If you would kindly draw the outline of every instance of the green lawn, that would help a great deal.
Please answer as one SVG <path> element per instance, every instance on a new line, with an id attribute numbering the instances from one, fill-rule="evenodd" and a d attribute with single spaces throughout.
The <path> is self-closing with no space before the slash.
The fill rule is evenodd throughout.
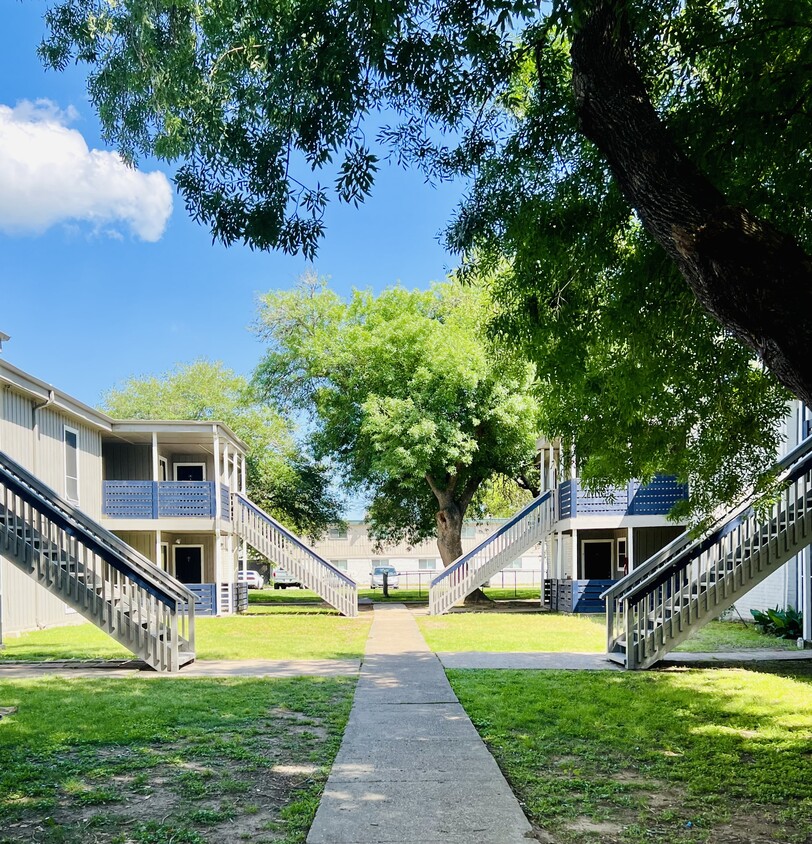
<path id="1" fill-rule="evenodd" d="M 435 651 L 473 651 L 506 652 L 529 651 L 570 652 L 601 652 L 605 650 L 605 624 L 603 616 L 551 614 L 501 613 L 490 611 L 484 612 L 454 613 L 443 616 L 416 616 L 417 623 L 430 648 Z"/>
<path id="2" fill-rule="evenodd" d="M 359 658 L 363 653 L 373 613 L 363 613 L 356 619 L 343 618 L 333 611 L 315 607 L 254 607 L 250 614 L 220 618 L 196 618 L 196 656 L 201 660 Z M 7 638 L 5 649 L 0 651 L 0 660 L 99 659 L 128 657 L 129 652 L 90 623 L 27 633 L 17 638 Z"/>
<path id="3" fill-rule="evenodd" d="M 503 613 L 489 611 L 479 612 L 455 613 L 440 617 L 418 616 L 416 620 L 430 648 L 435 651 L 539 652 L 604 652 L 606 645 L 605 619 L 602 614 L 590 615 Z M 710 652 L 757 648 L 780 649 L 793 649 L 794 643 L 759 634 L 752 625 L 745 626 L 740 622 L 711 622 L 679 647 L 678 651 Z"/>
<path id="4" fill-rule="evenodd" d="M 538 840 L 566 842 L 726 842 L 809 842 L 812 836 L 812 664 L 770 663 L 759 668 L 627 673 L 544 671 L 449 671 L 453 688 L 501 766 L 532 822 L 543 830 Z"/>
<path id="5" fill-rule="evenodd" d="M 321 679 L 265 680 L 261 679 L 185 680 L 135 678 L 94 680 L 53 678 L 0 682 L 0 706 L 17 706 L 19 711 L 0 720 L 0 844 L 197 844 L 245 840 L 256 842 L 304 842 L 349 713 L 355 680 Z"/>
<path id="6" fill-rule="evenodd" d="M 249 604 L 302 603 L 319 603 L 322 599 L 314 592 L 306 589 L 290 588 L 275 590 L 270 587 L 260 590 L 249 590 L 248 594 Z M 428 586 L 419 589 L 415 588 L 391 590 L 388 599 L 384 597 L 381 589 L 358 588 L 359 598 L 382 602 L 413 602 L 428 603 Z M 539 587 L 519 588 L 508 588 L 488 588 L 484 590 L 485 594 L 494 600 L 540 600 Z"/>

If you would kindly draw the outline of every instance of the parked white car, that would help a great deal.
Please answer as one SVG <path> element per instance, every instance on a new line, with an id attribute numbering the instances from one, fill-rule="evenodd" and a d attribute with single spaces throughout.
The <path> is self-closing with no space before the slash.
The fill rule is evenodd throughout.
<path id="1" fill-rule="evenodd" d="M 245 571 L 239 570 L 237 574 L 237 583 L 246 583 L 249 589 L 262 589 L 264 585 L 264 579 L 256 570 L 247 570 Z"/>
<path id="2" fill-rule="evenodd" d="M 395 589 L 399 589 L 399 576 L 397 570 L 391 566 L 377 566 L 371 573 L 370 578 L 370 589 L 383 588 L 384 573 L 386 573 L 388 581 L 388 588 Z"/>
<path id="3" fill-rule="evenodd" d="M 273 586 L 274 589 L 283 589 L 289 587 L 298 587 L 301 585 L 299 580 L 293 575 L 284 569 L 277 566 L 272 572 Z"/>

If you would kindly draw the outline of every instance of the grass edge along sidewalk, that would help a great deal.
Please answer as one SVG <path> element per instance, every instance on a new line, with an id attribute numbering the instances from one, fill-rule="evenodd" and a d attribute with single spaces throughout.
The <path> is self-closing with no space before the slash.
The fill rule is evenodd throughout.
<path id="1" fill-rule="evenodd" d="M 624 673 L 449 670 L 451 685 L 497 761 L 536 828 L 538 841 L 640 844 L 651 841 L 731 843 L 808 842 L 812 833 L 812 663 L 765 663 L 745 668 Z"/>

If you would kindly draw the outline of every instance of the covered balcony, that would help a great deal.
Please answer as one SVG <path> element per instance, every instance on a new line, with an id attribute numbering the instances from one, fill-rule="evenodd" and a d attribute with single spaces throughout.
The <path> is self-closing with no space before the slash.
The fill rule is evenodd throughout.
<path id="1" fill-rule="evenodd" d="M 559 487 L 559 511 L 558 518 L 562 520 L 583 516 L 626 516 L 667 515 L 677 502 L 686 498 L 688 493 L 686 485 L 678 483 L 674 476 L 658 475 L 648 484 L 643 485 L 634 480 L 625 486 L 613 488 L 607 495 L 592 495 L 583 489 L 578 478 L 562 481 Z"/>
<path id="2" fill-rule="evenodd" d="M 170 517 L 215 518 L 217 514 L 217 495 L 220 495 L 221 519 L 230 520 L 230 492 L 227 486 L 210 481 L 130 481 L 108 480 L 103 482 L 102 511 L 104 516 L 111 518 L 138 519 L 153 519 Z"/>

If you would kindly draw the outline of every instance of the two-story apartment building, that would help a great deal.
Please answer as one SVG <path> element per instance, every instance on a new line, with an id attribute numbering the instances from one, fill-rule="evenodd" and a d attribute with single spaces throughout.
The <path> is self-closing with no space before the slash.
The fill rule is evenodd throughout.
<path id="1" fill-rule="evenodd" d="M 687 496 L 687 488 L 671 476 L 656 476 L 648 485 L 633 481 L 621 487 L 614 487 L 600 494 L 590 493 L 582 483 L 572 462 L 563 459 L 560 441 L 541 438 L 538 443 L 543 492 L 556 490 L 555 512 L 546 542 L 549 571 L 545 600 L 550 608 L 573 611 L 602 611 L 604 607 L 599 597 L 602 591 L 666 545 L 685 530 L 684 526 L 669 520 L 668 515 L 675 504 Z"/>
<path id="2" fill-rule="evenodd" d="M 0 451 L 42 481 L 58 495 L 195 592 L 198 613 L 230 613 L 238 608 L 237 568 L 240 544 L 232 522 L 231 493 L 245 491 L 245 444 L 220 422 L 116 420 L 5 361 L 0 359 Z M 0 609 L 4 634 L 83 620 L 75 612 L 16 568 L 0 557 Z"/>

